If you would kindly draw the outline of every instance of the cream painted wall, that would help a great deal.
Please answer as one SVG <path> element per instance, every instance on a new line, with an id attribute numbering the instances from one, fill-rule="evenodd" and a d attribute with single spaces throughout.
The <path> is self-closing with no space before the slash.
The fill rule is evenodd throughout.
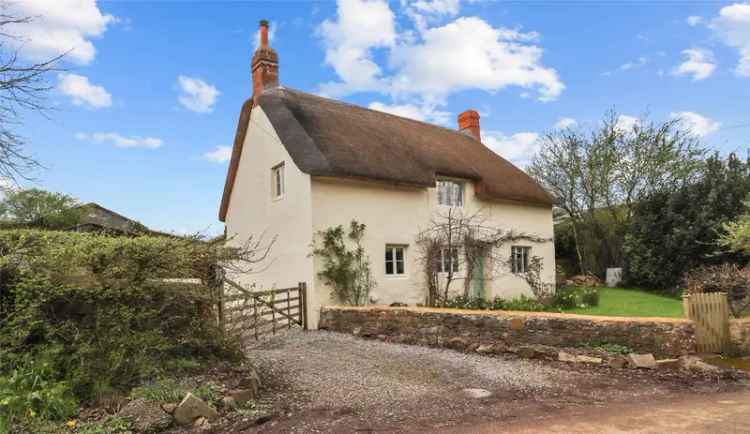
<path id="1" fill-rule="evenodd" d="M 310 176 L 299 170 L 279 140 L 272 125 L 260 107 L 252 109 L 250 124 L 247 132 L 226 219 L 226 229 L 231 245 L 240 245 L 251 237 L 257 237 L 265 233 L 266 240 L 277 237 L 265 264 L 257 266 L 268 266 L 261 273 L 232 276 L 245 286 L 255 285 L 254 290 L 294 287 L 301 281 L 311 282 L 313 278 L 313 262 L 309 255 L 312 240 L 311 187 Z M 285 193 L 281 199 L 272 198 L 272 168 L 284 162 Z"/>
<path id="2" fill-rule="evenodd" d="M 412 189 L 367 182 L 317 178 L 313 177 L 312 183 L 313 230 L 317 232 L 336 225 L 347 225 L 352 218 L 367 225 L 364 246 L 370 257 L 373 273 L 378 285 L 371 294 L 373 302 L 383 304 L 398 302 L 410 304 L 423 303 L 425 299 L 424 278 L 419 260 L 420 252 L 414 242 L 419 232 L 427 228 L 432 217 L 443 215 L 448 208 L 438 205 L 436 189 Z M 552 208 L 518 204 L 480 201 L 475 195 L 472 182 L 466 182 L 464 214 L 469 215 L 479 212 L 484 220 L 484 225 L 505 229 L 511 229 L 549 239 L 553 238 Z M 490 298 L 497 296 L 515 298 L 522 294 L 530 295 L 529 287 L 523 279 L 506 270 L 493 275 L 487 269 L 484 296 Z M 389 244 L 406 244 L 406 274 L 402 276 L 389 276 L 385 274 L 385 247 Z M 542 277 L 546 282 L 555 283 L 554 243 L 550 241 L 543 243 L 518 242 L 532 247 L 531 255 L 541 257 L 543 261 Z M 330 296 L 330 289 L 317 279 L 314 285 L 320 304 L 336 303 Z M 463 291 L 465 281 L 457 280 L 452 283 L 451 289 L 457 292 Z M 499 254 L 509 258 L 511 245 L 507 244 Z"/>
<path id="3" fill-rule="evenodd" d="M 353 218 L 367 225 L 364 246 L 370 258 L 377 286 L 370 295 L 374 302 L 388 304 L 394 302 L 413 304 L 425 302 L 425 287 L 415 240 L 419 232 L 427 228 L 431 218 L 446 209 L 437 204 L 436 189 L 398 187 L 382 183 L 310 177 L 299 170 L 280 141 L 267 117 L 260 108 L 253 109 L 226 219 L 226 228 L 231 245 L 239 245 L 251 237 L 265 233 L 267 238 L 277 236 L 265 269 L 259 274 L 233 276 L 245 286 L 254 285 L 256 290 L 291 287 L 302 281 L 308 282 L 308 322 L 312 328 L 317 328 L 320 306 L 335 303 L 329 288 L 317 278 L 318 264 L 310 255 L 313 234 L 336 225 L 347 226 Z M 519 204 L 480 201 L 475 196 L 472 182 L 466 182 L 464 212 L 468 214 L 481 210 L 486 225 L 525 232 L 551 239 L 553 235 L 552 209 Z M 529 293 L 529 288 L 523 279 L 506 272 L 485 281 L 485 297 L 491 298 L 497 295 L 510 298 Z M 385 271 L 385 247 L 389 244 L 406 245 L 406 274 L 402 276 L 386 276 Z M 532 245 L 532 255 L 543 257 L 543 278 L 549 282 L 555 282 L 554 242 Z M 280 199 L 271 198 L 271 169 L 282 162 L 285 166 L 285 195 Z M 456 280 L 451 287 L 457 292 L 463 290 L 463 280 Z M 501 254 L 510 257 L 510 245 Z"/>

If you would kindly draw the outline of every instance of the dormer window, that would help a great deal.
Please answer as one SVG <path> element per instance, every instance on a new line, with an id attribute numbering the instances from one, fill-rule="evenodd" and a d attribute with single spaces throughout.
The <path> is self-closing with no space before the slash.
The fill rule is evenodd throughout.
<path id="1" fill-rule="evenodd" d="M 456 181 L 446 180 L 439 180 L 437 183 L 438 201 L 439 205 L 455 207 L 462 207 L 464 203 L 464 184 Z"/>

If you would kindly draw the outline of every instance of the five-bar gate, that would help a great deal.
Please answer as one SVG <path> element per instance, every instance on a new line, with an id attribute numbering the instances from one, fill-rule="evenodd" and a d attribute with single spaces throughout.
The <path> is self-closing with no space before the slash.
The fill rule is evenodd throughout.
<path id="1" fill-rule="evenodd" d="M 257 340 L 263 336 L 294 328 L 307 329 L 306 304 L 306 282 L 301 282 L 295 287 L 262 291 L 249 291 L 230 279 L 225 278 L 224 281 L 227 285 L 219 303 L 219 316 L 222 327 L 226 333 L 243 338 L 253 338 Z"/>

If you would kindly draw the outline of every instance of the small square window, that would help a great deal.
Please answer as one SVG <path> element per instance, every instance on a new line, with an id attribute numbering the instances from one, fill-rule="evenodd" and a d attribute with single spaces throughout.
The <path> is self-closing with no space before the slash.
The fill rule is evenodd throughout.
<path id="1" fill-rule="evenodd" d="M 459 272 L 459 257 L 457 248 L 444 248 L 440 250 L 440 258 L 439 271 L 446 273 L 452 269 L 453 272 Z"/>
<path id="2" fill-rule="evenodd" d="M 442 180 L 437 182 L 438 203 L 441 205 L 458 207 L 462 207 L 464 202 L 464 186 L 461 182 Z"/>
<path id="3" fill-rule="evenodd" d="M 529 259 L 531 247 L 523 246 L 512 246 L 511 251 L 511 255 L 512 273 L 525 273 L 528 271 Z"/>
<path id="4" fill-rule="evenodd" d="M 385 275 L 405 275 L 405 246 L 401 246 L 387 245 L 385 252 Z"/>
<path id="5" fill-rule="evenodd" d="M 285 191 L 284 166 L 284 162 L 272 168 L 272 191 L 274 199 L 280 198 L 284 195 Z"/>

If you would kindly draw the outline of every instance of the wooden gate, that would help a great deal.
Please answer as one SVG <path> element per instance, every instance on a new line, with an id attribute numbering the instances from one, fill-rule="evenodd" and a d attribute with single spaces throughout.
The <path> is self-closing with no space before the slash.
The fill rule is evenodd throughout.
<path id="1" fill-rule="evenodd" d="M 703 353 L 721 353 L 729 350 L 729 307 L 726 293 L 699 293 L 684 296 L 684 305 L 687 317 L 694 323 L 697 351 Z"/>
<path id="2" fill-rule="evenodd" d="M 263 336 L 294 328 L 307 329 L 306 304 L 306 282 L 301 282 L 295 287 L 262 291 L 249 291 L 234 281 L 224 278 L 229 290 L 222 293 L 219 308 L 219 316 L 223 330 L 227 333 L 244 339 L 253 338 L 257 340 Z"/>

